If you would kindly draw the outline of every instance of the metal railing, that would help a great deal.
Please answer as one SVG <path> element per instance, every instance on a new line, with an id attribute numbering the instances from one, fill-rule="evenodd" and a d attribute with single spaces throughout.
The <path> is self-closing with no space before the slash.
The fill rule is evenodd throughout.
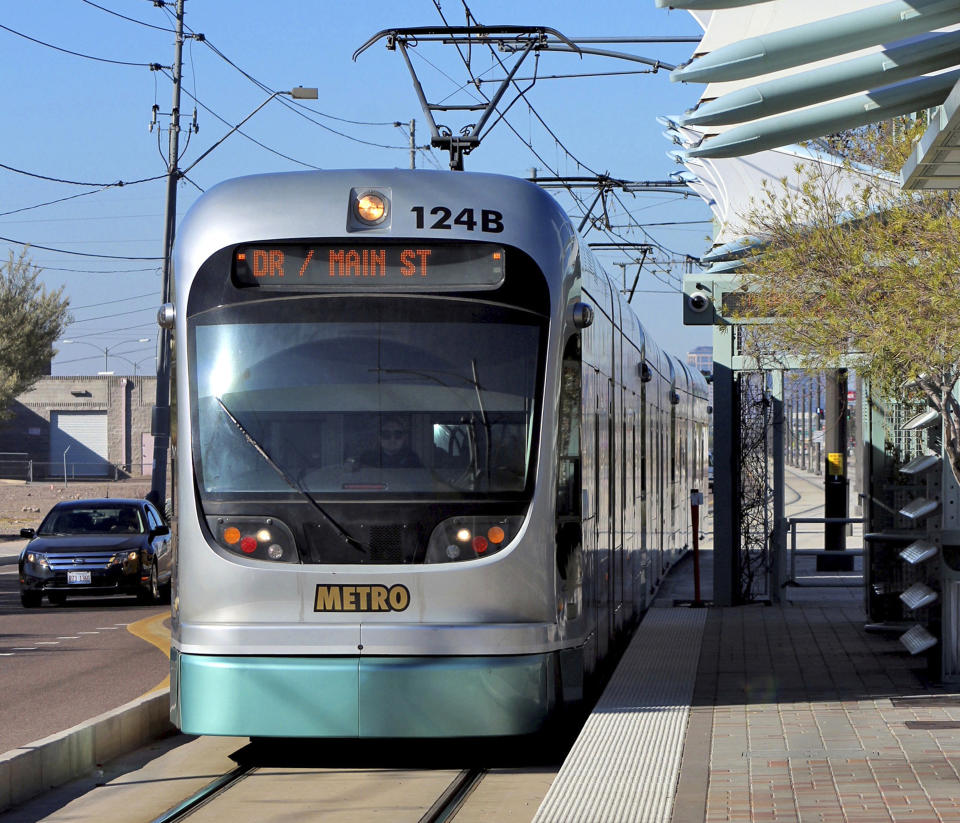
<path id="1" fill-rule="evenodd" d="M 860 587 L 862 583 L 839 584 L 835 583 L 809 583 L 799 584 L 796 579 L 796 555 L 814 556 L 851 557 L 864 555 L 863 549 L 828 550 L 824 549 L 797 549 L 797 524 L 835 524 L 850 525 L 864 522 L 864 518 L 822 517 L 798 517 L 787 519 L 787 524 L 790 531 L 790 576 L 784 585 L 790 585 L 812 587 L 848 587 L 855 588 Z"/>
<path id="2" fill-rule="evenodd" d="M 146 461 L 129 464 L 117 464 L 100 461 L 96 462 L 69 461 L 40 461 L 27 458 L 7 458 L 0 455 L 0 478 L 20 480 L 30 483 L 37 481 L 57 481 L 64 482 L 94 480 L 120 480 L 149 478 L 151 474 L 152 464 Z"/>

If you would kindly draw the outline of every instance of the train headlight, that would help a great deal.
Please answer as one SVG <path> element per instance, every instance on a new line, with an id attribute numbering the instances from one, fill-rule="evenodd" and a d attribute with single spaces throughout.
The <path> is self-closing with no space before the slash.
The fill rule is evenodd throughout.
<path id="1" fill-rule="evenodd" d="M 437 563 L 456 562 L 484 557 L 495 553 L 507 545 L 517 533 L 523 521 L 521 515 L 502 518 L 478 516 L 480 517 L 456 517 L 442 521 L 433 531 L 429 540 L 425 559 L 425 563 Z"/>
<path id="2" fill-rule="evenodd" d="M 275 518 L 250 516 L 211 515 L 206 518 L 209 527 L 218 545 L 232 553 L 251 558 L 274 562 L 298 563 L 300 560 L 293 535 L 288 526 Z"/>
<path id="3" fill-rule="evenodd" d="M 370 225 L 375 225 L 383 222 L 389 211 L 389 202 L 381 193 L 369 191 L 357 193 L 354 205 L 355 214 L 361 222 Z"/>

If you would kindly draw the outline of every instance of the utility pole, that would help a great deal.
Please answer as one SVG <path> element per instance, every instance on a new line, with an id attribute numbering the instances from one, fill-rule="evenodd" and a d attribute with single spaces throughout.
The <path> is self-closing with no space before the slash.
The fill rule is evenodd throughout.
<path id="1" fill-rule="evenodd" d="M 416 153 L 415 132 L 416 122 L 414 118 L 409 123 L 409 141 L 410 163 L 410 169 L 416 169 Z"/>
<path id="2" fill-rule="evenodd" d="M 172 106 L 170 118 L 167 192 L 164 225 L 162 279 L 162 304 L 171 303 L 171 282 L 172 254 L 176 225 L 176 203 L 180 172 L 178 167 L 180 103 L 182 66 L 184 0 L 177 0 L 175 52 L 172 77 L 173 81 Z M 156 396 L 151 425 L 154 445 L 151 487 L 148 498 L 163 511 L 166 493 L 167 476 L 166 472 L 170 437 L 171 351 L 172 334 L 170 329 L 161 326 L 158 339 Z"/>

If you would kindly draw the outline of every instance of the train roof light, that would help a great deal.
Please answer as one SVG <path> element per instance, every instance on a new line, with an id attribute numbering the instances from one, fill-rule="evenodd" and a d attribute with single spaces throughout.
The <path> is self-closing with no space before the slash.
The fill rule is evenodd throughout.
<path id="1" fill-rule="evenodd" d="M 382 195 L 376 192 L 364 192 L 357 195 L 354 206 L 355 213 L 359 220 L 369 225 L 373 225 L 381 223 L 387 215 L 389 210 L 389 201 Z"/>

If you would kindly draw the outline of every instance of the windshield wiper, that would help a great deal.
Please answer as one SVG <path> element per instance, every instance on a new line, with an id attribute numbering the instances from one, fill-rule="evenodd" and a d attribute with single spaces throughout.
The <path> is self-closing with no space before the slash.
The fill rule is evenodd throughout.
<path id="1" fill-rule="evenodd" d="M 274 461 L 262 446 L 226 406 L 219 397 L 214 397 L 224 413 L 236 427 L 248 443 L 275 472 L 292 488 L 297 491 L 311 503 L 326 521 L 349 546 L 367 554 L 369 549 L 349 534 L 313 497 L 303 486 L 300 482 L 288 475 L 281 466 Z"/>

